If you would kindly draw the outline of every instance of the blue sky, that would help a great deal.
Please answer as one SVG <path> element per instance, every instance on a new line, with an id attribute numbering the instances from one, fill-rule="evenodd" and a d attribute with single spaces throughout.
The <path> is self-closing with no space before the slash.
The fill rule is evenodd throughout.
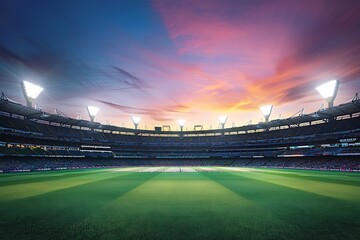
<path id="1" fill-rule="evenodd" d="M 98 121 L 131 127 L 130 115 L 139 115 L 143 118 L 139 128 L 167 125 L 172 125 L 176 129 L 176 120 L 182 118 L 187 120 L 186 127 L 192 128 L 194 124 L 204 124 L 205 128 L 218 126 L 217 116 L 225 114 L 229 115 L 228 126 L 244 124 L 250 120 L 258 122 L 262 118 L 258 106 L 269 103 L 275 104 L 273 118 L 290 116 L 304 107 L 306 112 L 316 111 L 324 102 L 314 88 L 318 85 L 331 79 L 339 79 L 341 83 L 335 105 L 346 101 L 359 91 L 360 59 L 360 3 L 356 1 L 287 1 L 283 0 L 273 1 L 107 1 L 4 1 L 0 2 L 0 89 L 11 99 L 24 103 L 19 82 L 25 80 L 41 85 L 45 90 L 36 101 L 44 110 L 51 111 L 56 108 L 74 118 L 78 114 L 87 119 L 85 105 L 94 105 L 100 108 Z"/>

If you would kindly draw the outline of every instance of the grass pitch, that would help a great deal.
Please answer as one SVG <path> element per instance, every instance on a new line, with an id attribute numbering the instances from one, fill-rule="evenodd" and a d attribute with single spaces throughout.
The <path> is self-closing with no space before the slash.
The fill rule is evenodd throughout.
<path id="1" fill-rule="evenodd" d="M 6 239 L 194 239 L 359 239 L 360 223 L 360 174 L 352 173 L 285 170 L 226 168 L 193 168 L 196 172 L 153 172 L 143 168 L 40 172 L 9 174 L 0 174 L 0 239 Z"/>

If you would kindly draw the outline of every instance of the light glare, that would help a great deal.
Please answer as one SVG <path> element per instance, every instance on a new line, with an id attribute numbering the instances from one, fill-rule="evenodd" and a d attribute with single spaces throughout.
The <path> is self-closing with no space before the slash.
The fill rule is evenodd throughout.
<path id="1" fill-rule="evenodd" d="M 180 119 L 179 118 L 178 123 L 180 127 L 184 127 L 186 121 L 184 119 Z"/>
<path id="2" fill-rule="evenodd" d="M 270 116 L 272 109 L 273 105 L 268 105 L 264 106 L 261 106 L 260 109 L 264 116 L 266 117 Z"/>
<path id="3" fill-rule="evenodd" d="M 136 116 L 132 116 L 132 120 L 135 125 L 139 124 L 140 120 L 141 122 L 141 117 Z"/>
<path id="4" fill-rule="evenodd" d="M 94 106 L 87 106 L 88 111 L 90 116 L 93 117 L 95 117 L 99 111 L 99 108 Z"/>
<path id="5" fill-rule="evenodd" d="M 226 115 L 222 116 L 219 116 L 218 118 L 221 124 L 225 124 L 227 120 L 228 116 L 224 116 Z"/>
<path id="6" fill-rule="evenodd" d="M 328 82 L 321 85 L 317 87 L 316 88 L 316 89 L 324 99 L 330 98 L 334 96 L 335 95 L 336 87 L 338 83 L 338 81 L 336 80 L 332 80 Z"/>
<path id="7" fill-rule="evenodd" d="M 44 90 L 43 88 L 37 85 L 31 83 L 27 81 L 23 81 L 25 90 L 27 97 L 32 99 L 36 99 L 40 93 Z"/>

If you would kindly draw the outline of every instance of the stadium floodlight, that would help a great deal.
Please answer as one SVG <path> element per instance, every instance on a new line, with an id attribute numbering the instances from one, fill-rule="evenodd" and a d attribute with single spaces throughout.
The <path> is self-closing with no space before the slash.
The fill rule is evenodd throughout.
<path id="1" fill-rule="evenodd" d="M 339 81 L 337 80 L 332 80 L 317 87 L 316 88 L 316 89 L 320 94 L 328 103 L 328 108 L 333 107 L 334 100 L 336 96 L 338 91 Z"/>
<path id="2" fill-rule="evenodd" d="M 44 89 L 43 88 L 39 86 L 34 84 L 27 81 L 21 81 L 21 85 L 23 90 L 23 93 L 26 100 L 27 104 L 28 107 L 32 107 L 32 104 L 34 101 L 38 96 Z"/>
<path id="3" fill-rule="evenodd" d="M 265 121 L 268 122 L 272 111 L 273 105 L 264 105 L 266 106 L 261 106 L 260 109 L 262 113 L 265 118 Z"/>
<path id="4" fill-rule="evenodd" d="M 180 127 L 180 130 L 183 131 L 183 127 L 184 127 L 186 121 L 184 119 L 180 119 L 179 118 L 178 123 Z"/>
<path id="5" fill-rule="evenodd" d="M 136 116 L 132 116 L 132 120 L 134 124 L 136 130 L 138 127 L 138 125 L 141 120 L 141 117 Z"/>
<path id="6" fill-rule="evenodd" d="M 228 116 L 224 115 L 225 116 L 219 116 L 218 118 L 220 123 L 222 127 L 222 129 L 224 129 Z"/>
<path id="7" fill-rule="evenodd" d="M 96 116 L 99 111 L 99 108 L 94 106 L 87 106 L 88 113 L 92 123 L 93 121 L 94 123 L 94 120 Z"/>

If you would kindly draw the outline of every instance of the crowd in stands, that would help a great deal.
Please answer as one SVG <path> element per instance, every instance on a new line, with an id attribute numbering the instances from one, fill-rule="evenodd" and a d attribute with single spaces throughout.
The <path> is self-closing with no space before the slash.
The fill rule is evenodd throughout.
<path id="1" fill-rule="evenodd" d="M 220 147 L 243 146 L 252 145 L 252 146 L 277 143 L 305 142 L 327 140 L 334 138 L 351 137 L 360 137 L 360 131 L 351 131 L 357 128 L 359 119 L 357 118 L 331 122 L 303 127 L 297 127 L 279 130 L 267 131 L 242 134 L 207 136 L 180 137 L 174 136 L 169 137 L 165 136 L 145 136 L 116 134 L 94 131 L 76 129 L 39 123 L 25 119 L 19 119 L 0 115 L 1 126 L 0 131 L 0 141 L 10 141 L 14 140 L 26 143 L 30 141 L 37 144 L 45 144 L 52 140 L 54 145 L 65 145 L 77 143 L 109 143 L 113 145 L 126 146 L 150 146 L 148 147 L 160 146 L 164 147 L 169 146 L 187 147 L 196 146 L 211 146 Z"/>
<path id="2" fill-rule="evenodd" d="M 22 147 L 14 146 L 0 146 L 0 156 L 19 157 L 23 156 L 26 157 L 60 157 L 106 158 L 133 158 L 137 157 L 144 158 L 207 158 L 215 157 L 220 158 L 229 158 L 242 157 L 246 158 L 253 157 L 275 157 L 279 156 L 283 157 L 300 155 L 301 156 L 326 156 L 330 155 L 334 156 L 347 155 L 360 155 L 360 148 L 352 146 L 342 147 L 316 147 L 297 149 L 284 149 L 275 147 L 271 149 L 242 149 L 231 148 L 226 150 L 222 149 L 208 148 L 201 147 L 201 148 L 194 147 L 190 149 L 185 149 L 173 147 L 151 149 L 147 147 L 141 148 L 129 148 L 113 150 L 109 149 L 105 151 L 99 150 L 63 149 L 48 149 L 37 146 L 31 146 L 27 145 Z"/>
<path id="3" fill-rule="evenodd" d="M 218 132 L 211 135 L 202 134 L 184 135 L 161 135 L 151 134 L 147 136 L 135 133 L 124 134 L 96 129 L 81 129 L 54 123 L 37 122 L 28 118 L 14 117 L 5 114 L 0 116 L 0 171 L 25 171 L 82 168 L 140 166 L 232 166 L 287 168 L 354 170 L 359 170 L 360 166 L 360 138 L 359 117 L 337 120 L 331 120 L 305 126 L 293 126 L 282 129 L 253 129 L 249 132 L 240 132 L 233 134 Z M 85 148 L 84 145 L 92 145 Z"/>
<path id="4" fill-rule="evenodd" d="M 10 158 L 0 159 L 0 172 L 32 171 L 68 169 L 93 168 L 107 168 L 120 167 L 143 166 L 217 166 L 240 167 L 277 168 L 288 168 L 307 169 L 328 170 L 351 171 L 360 171 L 360 161 L 359 157 L 350 156 L 346 157 L 325 157 L 321 158 L 315 157 L 279 158 L 238 159 L 159 159 L 94 159 L 44 158 Z"/>

